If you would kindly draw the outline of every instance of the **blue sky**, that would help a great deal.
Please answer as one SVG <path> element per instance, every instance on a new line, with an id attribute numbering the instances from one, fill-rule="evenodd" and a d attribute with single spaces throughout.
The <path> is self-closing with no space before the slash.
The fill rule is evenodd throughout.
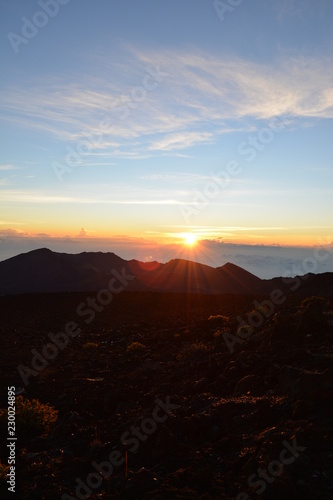
<path id="1" fill-rule="evenodd" d="M 333 4 L 329 0 L 213 1 L 173 0 L 122 0 L 93 2 L 87 0 L 17 1 L 3 0 L 1 4 L 1 55 L 4 69 L 0 87 L 2 152 L 0 163 L 1 212 L 1 259 L 41 246 L 64 251 L 117 249 L 118 254 L 148 260 L 160 260 L 195 252 L 183 243 L 187 233 L 194 233 L 197 239 L 196 259 L 221 266 L 228 257 L 240 258 L 235 246 L 246 247 L 256 263 L 264 245 L 267 258 L 278 259 L 276 248 L 283 248 L 282 264 L 278 269 L 266 258 L 258 270 L 246 260 L 245 265 L 267 277 L 282 269 L 284 258 L 299 260 L 300 251 L 295 247 L 306 248 L 310 256 L 321 240 L 332 241 L 333 166 L 331 153 L 333 105 Z M 318 270 L 333 270 L 327 260 Z M 203 250 L 206 243 L 215 251 L 207 255 Z"/>

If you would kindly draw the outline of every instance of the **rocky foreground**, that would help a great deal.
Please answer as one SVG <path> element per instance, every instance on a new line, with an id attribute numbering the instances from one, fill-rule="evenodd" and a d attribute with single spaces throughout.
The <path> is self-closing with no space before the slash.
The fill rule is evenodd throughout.
<path id="1" fill-rule="evenodd" d="M 221 296 L 124 292 L 114 297 L 109 305 L 95 309 L 91 321 L 77 315 L 77 306 L 89 297 L 81 293 L 33 295 L 0 298 L 3 319 L 0 327 L 2 352 L 0 408 L 7 408 L 7 387 L 15 386 L 17 394 L 17 498 L 30 499 L 90 498 L 115 499 L 291 499 L 333 499 L 333 329 L 333 300 L 312 298 L 306 300 L 290 297 L 278 305 L 259 297 L 225 295 Z M 5 498 L 7 449 L 1 446 L 1 498 Z M 0 416 L 2 445 L 6 437 L 6 415 L 3 410 Z M 31 420 L 30 408 L 35 407 L 35 417 Z"/>

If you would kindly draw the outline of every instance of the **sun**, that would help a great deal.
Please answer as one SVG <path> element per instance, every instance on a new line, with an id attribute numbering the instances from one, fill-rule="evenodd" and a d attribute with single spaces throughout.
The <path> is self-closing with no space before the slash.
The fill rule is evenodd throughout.
<path id="1" fill-rule="evenodd" d="M 186 233 L 184 236 L 184 241 L 186 245 L 191 246 L 195 245 L 196 241 L 197 241 L 196 236 L 192 233 Z"/>

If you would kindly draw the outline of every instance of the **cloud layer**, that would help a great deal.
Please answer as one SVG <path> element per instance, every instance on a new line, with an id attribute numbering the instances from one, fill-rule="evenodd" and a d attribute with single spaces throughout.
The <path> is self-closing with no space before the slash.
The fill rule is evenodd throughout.
<path id="1" fill-rule="evenodd" d="M 102 154 L 106 157 L 144 158 L 182 151 L 199 144 L 211 144 L 222 134 L 240 131 L 253 130 L 253 120 L 268 120 L 276 116 L 287 116 L 298 126 L 305 120 L 333 118 L 333 66 L 331 58 L 291 57 L 273 61 L 269 64 L 261 64 L 239 58 L 213 57 L 204 53 L 137 51 L 132 50 L 125 52 L 123 62 L 112 63 L 106 56 L 91 57 L 86 64 L 100 64 L 97 72 L 99 78 L 79 74 L 71 78 L 49 77 L 44 80 L 24 82 L 17 88 L 5 89 L 2 93 L 3 118 L 22 127 L 29 127 L 71 144 L 89 140 L 94 156 Z"/>
<path id="2" fill-rule="evenodd" d="M 189 249 L 182 244 L 162 244 L 143 238 L 131 238 L 124 236 L 117 236 L 107 239 L 88 237 L 89 231 L 82 227 L 76 237 L 69 237 L 60 238 L 52 237 L 47 234 L 38 234 L 34 235 L 14 230 L 6 230 L 0 231 L 0 245 L 2 260 L 35 249 L 46 247 L 54 251 L 73 253 L 79 253 L 85 251 L 96 251 L 113 252 L 124 258 L 129 260 L 133 258 L 143 261 L 156 260 L 160 262 L 166 262 L 173 258 L 183 258 L 199 262 L 216 267 L 223 265 L 229 261 L 244 268 L 263 279 L 286 275 L 291 276 L 302 275 L 313 271 L 317 273 L 328 272 L 333 272 L 333 243 L 328 239 L 318 243 L 317 249 L 322 248 L 320 252 L 321 258 L 326 252 L 327 258 L 317 262 L 315 258 L 315 248 L 284 247 L 276 246 L 227 244 L 217 240 L 202 240 L 197 248 Z"/>

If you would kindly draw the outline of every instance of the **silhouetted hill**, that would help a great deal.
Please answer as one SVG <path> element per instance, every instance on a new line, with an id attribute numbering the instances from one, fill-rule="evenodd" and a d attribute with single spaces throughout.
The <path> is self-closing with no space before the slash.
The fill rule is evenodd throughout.
<path id="1" fill-rule="evenodd" d="M 291 278 L 285 278 L 279 277 L 264 281 L 267 291 L 273 288 L 282 290 L 286 294 L 291 293 L 306 297 L 310 295 L 315 295 L 325 297 L 333 297 L 333 272 L 327 272 L 320 274 L 308 273 L 302 276 L 298 276 Z"/>
<path id="2" fill-rule="evenodd" d="M 45 248 L 43 248 L 13 257 L 0 263 L 0 291 L 1 295 L 8 294 L 54 292 L 83 291 L 97 290 L 104 287 L 108 275 L 111 269 L 120 269 L 126 265 L 126 261 L 112 253 L 93 252 L 76 254 L 57 253 Z"/>
<path id="3" fill-rule="evenodd" d="M 182 259 L 173 259 L 165 264 L 155 262 L 141 262 L 134 259 L 127 261 L 111 252 L 83 252 L 79 254 L 70 254 L 54 252 L 46 248 L 42 248 L 10 258 L 0 263 L 0 294 L 5 295 L 33 293 L 96 291 L 107 287 L 115 269 L 118 273 L 124 272 L 136 278 L 128 283 L 127 290 L 142 291 L 158 291 L 219 294 L 229 293 L 251 295 L 267 295 L 274 289 L 278 289 L 287 294 L 296 292 L 300 294 L 309 295 L 333 296 L 333 273 L 326 273 L 319 275 L 310 274 L 297 278 L 275 278 L 271 280 L 263 280 L 242 268 L 229 262 L 222 266 L 215 268 L 202 264 Z"/>
<path id="4" fill-rule="evenodd" d="M 252 294 L 261 293 L 263 290 L 263 280 L 242 268 L 229 262 L 224 265 L 216 269 L 220 271 L 226 287 L 228 283 L 233 283 L 234 290 L 242 289 L 242 293 L 248 294 Z M 240 293 L 236 291 L 235 293 Z"/>

